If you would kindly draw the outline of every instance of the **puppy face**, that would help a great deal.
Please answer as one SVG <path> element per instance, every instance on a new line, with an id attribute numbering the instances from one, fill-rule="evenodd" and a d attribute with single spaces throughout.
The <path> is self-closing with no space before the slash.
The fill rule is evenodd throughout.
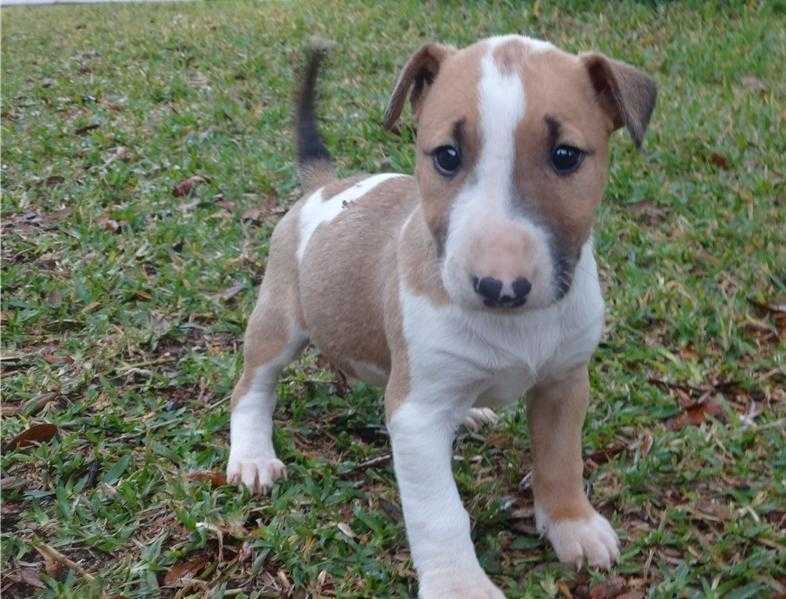
<path id="1" fill-rule="evenodd" d="M 510 312 L 548 307 L 568 292 L 580 253 L 591 232 L 596 210 L 606 182 L 609 134 L 625 123 L 639 143 L 654 104 L 655 88 L 653 82 L 633 68 L 598 55 L 573 56 L 540 41 L 518 36 L 486 39 L 461 51 L 430 44 L 413 57 L 418 68 L 410 68 L 413 106 L 418 123 L 416 172 L 426 219 L 439 250 L 443 284 L 452 301 L 465 307 Z M 395 114 L 395 92 L 391 105 Z M 407 73 L 406 67 L 397 89 Z"/>

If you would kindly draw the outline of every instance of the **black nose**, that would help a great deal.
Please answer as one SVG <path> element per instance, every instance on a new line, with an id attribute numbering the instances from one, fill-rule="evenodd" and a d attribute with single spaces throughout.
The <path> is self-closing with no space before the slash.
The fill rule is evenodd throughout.
<path id="1" fill-rule="evenodd" d="M 514 295 L 503 293 L 503 282 L 493 277 L 485 277 L 481 278 L 474 276 L 472 278 L 474 290 L 484 299 L 484 305 L 491 307 L 517 307 L 524 304 L 527 296 L 531 289 L 531 283 L 525 278 L 521 277 L 514 280 L 511 286 Z"/>
<path id="2" fill-rule="evenodd" d="M 484 278 L 473 277 L 473 285 L 476 292 L 484 298 L 484 303 L 487 305 L 491 305 L 496 304 L 499 300 L 503 285 L 501 281 L 492 277 L 482 277 Z"/>

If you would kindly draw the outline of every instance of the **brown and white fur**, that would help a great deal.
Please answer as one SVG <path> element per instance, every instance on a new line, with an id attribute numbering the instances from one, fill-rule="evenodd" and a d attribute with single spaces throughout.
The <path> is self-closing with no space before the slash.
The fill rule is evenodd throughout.
<path id="1" fill-rule="evenodd" d="M 233 392 L 228 479 L 259 493 L 286 474 L 274 451 L 271 434 L 277 376 L 310 342 L 347 374 L 385 387 L 385 412 L 412 558 L 419 576 L 420 597 L 504 597 L 479 566 L 470 536 L 470 524 L 451 472 L 452 443 L 458 425 L 490 418 L 489 409 L 510 405 L 526 395 L 534 458 L 533 486 L 537 525 L 563 561 L 609 568 L 619 555 L 617 536 L 608 521 L 591 507 L 582 485 L 581 431 L 589 398 L 587 364 L 601 336 L 604 311 L 591 237 L 594 215 L 606 183 L 609 135 L 624 125 L 639 145 L 655 104 L 656 84 L 634 68 L 596 53 L 572 55 L 542 41 L 512 34 L 483 40 L 463 49 L 427 43 L 410 58 L 398 78 L 385 117 L 385 128 L 393 128 L 409 95 L 417 124 L 416 175 L 382 174 L 337 180 L 331 158 L 317 134 L 313 108 L 314 87 L 322 51 L 312 50 L 297 108 L 299 166 L 305 194 L 288 212 L 273 232 L 267 269 L 245 336 L 245 369 Z M 530 284 L 522 302 L 488 306 L 477 285 L 486 276 L 501 283 L 500 294 L 519 297 L 512 283 L 523 278 Z M 583 160 L 575 172 L 559 174 L 552 164 L 552 150 L 562 144 L 584 150 Z M 439 174 L 432 156 L 435 149 L 447 145 L 460 149 L 461 165 L 452 177 Z"/>

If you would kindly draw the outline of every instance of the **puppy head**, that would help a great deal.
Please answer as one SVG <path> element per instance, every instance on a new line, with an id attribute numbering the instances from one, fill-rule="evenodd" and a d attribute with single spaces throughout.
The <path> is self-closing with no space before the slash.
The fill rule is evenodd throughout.
<path id="1" fill-rule="evenodd" d="M 408 60 L 398 79 L 385 115 L 385 128 L 393 127 L 409 94 L 417 125 L 417 174 L 423 211 L 442 260 L 442 280 L 451 300 L 466 307 L 509 311 L 544 308 L 560 300 L 569 290 L 580 254 L 590 235 L 595 213 L 606 183 L 609 135 L 624 125 L 639 146 L 655 105 L 656 83 L 635 68 L 595 53 L 572 55 L 544 42 L 513 35 L 487 39 L 461 50 L 438 44 L 426 44 Z"/>

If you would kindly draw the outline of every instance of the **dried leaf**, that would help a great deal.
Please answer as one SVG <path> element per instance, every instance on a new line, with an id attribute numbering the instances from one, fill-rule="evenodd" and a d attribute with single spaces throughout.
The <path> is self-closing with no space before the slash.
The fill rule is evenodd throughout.
<path id="1" fill-rule="evenodd" d="M 63 184 L 65 181 L 65 177 L 58 175 L 53 175 L 45 178 L 44 184 L 48 187 L 54 187 Z"/>
<path id="2" fill-rule="evenodd" d="M 589 595 L 591 599 L 612 599 L 619 596 L 623 592 L 625 591 L 626 583 L 622 577 L 617 576 L 613 576 L 600 583 L 591 586 Z"/>
<path id="3" fill-rule="evenodd" d="M 607 447 L 599 450 L 587 456 L 586 461 L 591 465 L 598 466 L 607 463 L 627 448 L 627 444 L 620 442 L 616 442 Z"/>
<path id="4" fill-rule="evenodd" d="M 264 211 L 260 208 L 250 208 L 244 212 L 241 218 L 242 221 L 251 223 L 255 224 L 259 224 L 263 221 Z"/>
<path id="5" fill-rule="evenodd" d="M 12 416 L 18 414 L 21 410 L 21 406 L 17 404 L 13 404 L 3 403 L 0 407 L 0 415 L 5 416 Z"/>
<path id="6" fill-rule="evenodd" d="M 627 205 L 628 209 L 641 221 L 645 224 L 652 226 L 658 225 L 666 219 L 667 211 L 659 207 L 653 202 L 649 200 L 644 200 Z"/>
<path id="7" fill-rule="evenodd" d="M 667 421 L 667 425 L 672 431 L 677 431 L 689 425 L 695 426 L 699 426 L 705 422 L 709 417 L 713 417 L 722 419 L 724 415 L 723 409 L 720 403 L 716 400 L 712 399 L 692 404 L 686 407 L 680 415 Z"/>
<path id="8" fill-rule="evenodd" d="M 52 439 L 58 432 L 58 427 L 50 423 L 43 423 L 32 426 L 18 435 L 7 444 L 5 448 L 6 451 L 23 448 L 36 443 L 43 443 Z"/>
<path id="9" fill-rule="evenodd" d="M 342 522 L 337 524 L 337 528 L 345 535 L 349 538 L 353 538 L 353 539 L 357 536 L 348 524 Z"/>
<path id="10" fill-rule="evenodd" d="M 113 219 L 104 216 L 99 218 L 96 222 L 100 227 L 107 231 L 114 233 L 120 232 L 122 228 L 124 223 L 119 222 Z"/>
<path id="11" fill-rule="evenodd" d="M 719 168 L 723 170 L 728 170 L 731 166 L 729 160 L 724 156 L 716 152 L 714 152 L 709 155 L 708 159 L 710 163 Z"/>
<path id="12" fill-rule="evenodd" d="M 20 568 L 17 573 L 19 581 L 32 587 L 42 589 L 46 588 L 37 571 L 32 568 Z"/>
<path id="13" fill-rule="evenodd" d="M 207 182 L 207 178 L 200 175 L 194 175 L 186 179 L 185 179 L 174 185 L 171 191 L 174 196 L 179 197 L 184 197 L 191 193 L 194 188 L 199 184 Z"/>
<path id="14" fill-rule="evenodd" d="M 216 471 L 206 470 L 197 470 L 188 473 L 187 478 L 192 481 L 209 481 L 212 488 L 224 486 L 228 483 L 224 474 L 224 473 Z"/>
<path id="15" fill-rule="evenodd" d="M 242 291 L 245 287 L 244 283 L 238 282 L 230 287 L 217 294 L 216 297 L 221 300 L 227 302 L 231 300 Z"/>
<path id="16" fill-rule="evenodd" d="M 40 553 L 46 562 L 50 560 L 59 563 L 81 575 L 89 581 L 93 581 L 94 577 L 79 564 L 73 561 L 49 545 L 42 543 L 33 543 L 34 548 Z"/>
<path id="17" fill-rule="evenodd" d="M 130 158 L 130 152 L 127 147 L 123 146 L 116 146 L 112 151 L 108 157 L 105 161 L 105 165 L 107 166 L 114 162 L 118 160 L 124 161 L 128 161 Z"/>
<path id="18" fill-rule="evenodd" d="M 192 578 L 198 575 L 208 565 L 208 557 L 202 554 L 183 562 L 176 564 L 169 570 L 165 576 L 164 581 L 164 586 L 175 586 L 184 578 Z"/>
<path id="19" fill-rule="evenodd" d="M 100 127 L 100 124 L 96 123 L 90 123 L 86 125 L 81 127 L 80 127 L 75 130 L 75 134 L 82 135 L 96 129 Z"/>

